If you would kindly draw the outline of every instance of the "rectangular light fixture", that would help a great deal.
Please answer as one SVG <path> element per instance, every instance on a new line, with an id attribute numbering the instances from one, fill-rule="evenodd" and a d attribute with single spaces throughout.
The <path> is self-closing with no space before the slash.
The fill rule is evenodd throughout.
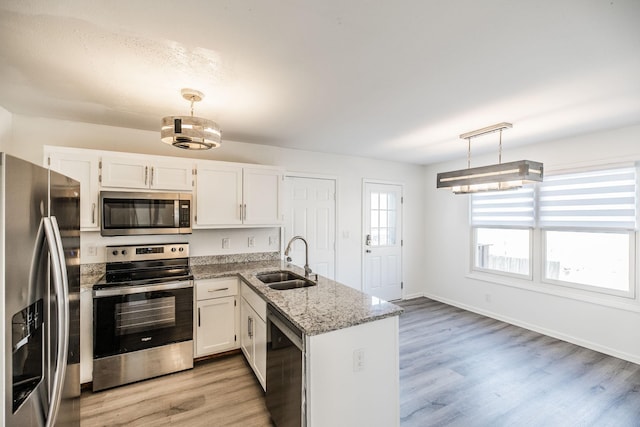
<path id="1" fill-rule="evenodd" d="M 541 182 L 543 178 L 543 164 L 539 162 L 524 160 L 502 163 L 502 130 L 513 127 L 511 123 L 503 122 L 498 124 L 461 134 L 460 138 L 468 141 L 468 169 L 446 172 L 437 174 L 437 188 L 451 188 L 455 194 L 462 194 L 486 191 L 498 191 L 519 188 L 526 183 Z M 471 139 L 494 132 L 500 132 L 499 164 L 470 168 L 471 153 Z"/>
<path id="2" fill-rule="evenodd" d="M 521 187 L 523 184 L 542 181 L 543 177 L 543 163 L 527 160 L 521 160 L 512 162 L 504 163 L 440 173 L 437 174 L 437 188 L 452 188 L 453 192 L 457 194 L 462 194 L 483 191 L 497 191 Z"/>

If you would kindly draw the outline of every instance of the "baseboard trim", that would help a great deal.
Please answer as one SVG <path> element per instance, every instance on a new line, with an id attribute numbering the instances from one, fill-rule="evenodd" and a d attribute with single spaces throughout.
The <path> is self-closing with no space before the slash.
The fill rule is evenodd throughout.
<path id="1" fill-rule="evenodd" d="M 439 296 L 427 293 L 422 293 L 413 297 L 404 299 L 412 299 L 422 296 L 428 298 L 453 306 L 507 323 L 567 342 L 605 354 L 640 365 L 640 356 L 635 355 L 624 352 L 589 341 L 565 334 L 558 331 L 540 327 L 520 320 L 475 307 Z"/>

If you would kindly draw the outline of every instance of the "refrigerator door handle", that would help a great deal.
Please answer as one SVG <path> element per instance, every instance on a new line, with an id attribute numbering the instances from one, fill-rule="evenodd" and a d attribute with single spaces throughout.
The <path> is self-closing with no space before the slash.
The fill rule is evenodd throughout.
<path id="1" fill-rule="evenodd" d="M 43 259 L 46 255 L 45 244 L 46 238 L 45 234 L 44 221 L 43 217 L 40 222 L 36 236 L 34 250 L 31 261 L 28 292 L 29 292 L 29 300 L 31 300 L 39 279 L 39 268 L 41 265 Z M 48 410 L 47 400 L 39 399 L 37 405 L 39 409 L 34 413 L 37 425 L 44 425 Z"/>
<path id="2" fill-rule="evenodd" d="M 68 282 L 66 271 L 66 266 L 60 233 L 56 218 L 53 216 L 48 218 L 44 218 L 44 227 L 47 244 L 51 257 L 51 266 L 53 278 L 53 283 L 57 296 L 57 335 L 56 361 L 48 416 L 46 420 L 46 427 L 53 426 L 57 417 L 64 384 L 65 370 L 67 359 L 69 319 Z"/>

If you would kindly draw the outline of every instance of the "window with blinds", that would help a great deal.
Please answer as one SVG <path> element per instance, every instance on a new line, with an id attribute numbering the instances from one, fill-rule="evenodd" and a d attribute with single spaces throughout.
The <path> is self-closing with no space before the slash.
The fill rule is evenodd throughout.
<path id="1" fill-rule="evenodd" d="M 470 201 L 470 220 L 473 232 L 473 269 L 533 279 L 533 267 L 539 264 L 542 282 L 589 291 L 625 297 L 635 297 L 636 283 L 636 240 L 639 221 L 638 216 L 638 176 L 636 164 L 606 169 L 547 175 L 542 183 L 513 191 L 481 193 L 472 194 Z M 540 240 L 540 257 L 533 253 L 533 240 Z"/>
<path id="2" fill-rule="evenodd" d="M 636 167 L 631 167 L 611 169 L 551 176 L 545 176 L 544 182 L 539 185 L 539 227 L 544 228 L 573 228 L 635 230 L 637 226 L 637 215 L 636 208 L 637 204 Z"/>
<path id="3" fill-rule="evenodd" d="M 533 227 L 535 223 L 535 195 L 533 186 L 528 186 L 515 190 L 497 192 L 475 193 L 471 195 L 471 222 L 472 226 L 528 227 Z"/>
<path id="4" fill-rule="evenodd" d="M 471 223 L 473 227 L 473 240 L 474 250 L 472 266 L 474 270 L 510 275 L 525 278 L 531 278 L 531 230 L 535 222 L 535 194 L 533 185 L 519 189 L 499 192 L 474 193 L 471 197 Z"/>

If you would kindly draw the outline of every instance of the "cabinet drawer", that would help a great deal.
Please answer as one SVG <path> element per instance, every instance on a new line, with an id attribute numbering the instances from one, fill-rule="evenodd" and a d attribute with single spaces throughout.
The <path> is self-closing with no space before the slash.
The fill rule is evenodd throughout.
<path id="1" fill-rule="evenodd" d="M 246 284 L 243 281 L 241 284 L 241 295 L 247 302 L 256 312 L 260 318 L 264 321 L 266 321 L 266 313 L 267 303 L 254 291 Z"/>
<path id="2" fill-rule="evenodd" d="M 237 295 L 238 289 L 238 277 L 227 277 L 225 278 L 220 278 L 200 280 L 196 280 L 196 300 L 198 301 L 212 298 L 216 298 Z"/>

